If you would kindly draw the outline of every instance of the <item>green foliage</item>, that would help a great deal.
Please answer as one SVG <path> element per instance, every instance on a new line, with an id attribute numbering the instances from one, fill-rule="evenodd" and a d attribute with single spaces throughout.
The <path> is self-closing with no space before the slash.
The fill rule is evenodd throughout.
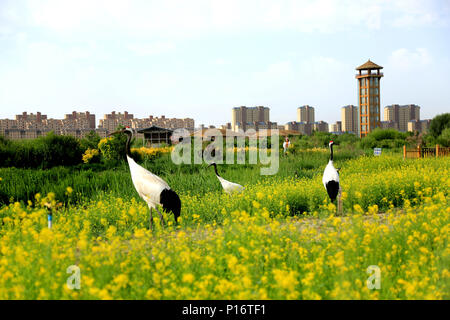
<path id="1" fill-rule="evenodd" d="M 0 135 L 0 146 L 9 146 L 11 143 L 12 142 L 4 137 L 5 136 Z"/>
<path id="2" fill-rule="evenodd" d="M 71 136 L 60 136 L 50 132 L 44 137 L 32 140 L 14 141 L 9 141 L 4 139 L 0 140 L 0 167 L 33 168 L 49 168 L 62 165 L 67 166 L 75 165 L 81 163 L 82 149 L 78 140 Z"/>
<path id="3" fill-rule="evenodd" d="M 328 146 L 328 145 L 331 140 L 335 141 L 337 137 L 338 136 L 327 132 L 321 132 L 315 131 L 311 137 L 312 142 L 315 147 L 324 147 Z"/>
<path id="4" fill-rule="evenodd" d="M 430 134 L 434 136 L 435 138 L 439 137 L 444 129 L 449 128 L 450 128 L 450 113 L 446 113 L 437 116 L 433 118 L 430 124 Z"/>
<path id="5" fill-rule="evenodd" d="M 346 133 L 338 135 L 326 132 L 321 132 L 315 131 L 312 136 L 303 135 L 295 136 L 290 137 L 290 141 L 294 146 L 296 152 L 306 149 L 328 147 L 329 141 L 333 140 L 336 145 L 344 146 L 352 148 L 356 148 L 357 144 L 360 140 L 356 135 L 350 133 Z"/>
<path id="6" fill-rule="evenodd" d="M 75 138 L 71 136 L 65 135 L 57 135 L 52 132 L 50 132 L 46 137 L 42 138 L 43 163 L 43 167 L 48 168 L 56 166 L 68 166 L 75 165 L 81 163 L 82 150 L 79 141 Z"/>
<path id="7" fill-rule="evenodd" d="M 90 131 L 86 137 L 82 139 L 80 139 L 80 144 L 83 151 L 83 152 L 87 150 L 88 149 L 97 149 L 100 141 L 100 136 L 93 130 L 91 131 Z"/>
<path id="8" fill-rule="evenodd" d="M 438 136 L 437 143 L 440 145 L 444 147 L 450 147 L 450 127 L 444 129 L 439 137 Z"/>
<path id="9" fill-rule="evenodd" d="M 381 129 L 377 128 L 368 135 L 371 136 L 377 141 L 388 140 L 403 139 L 407 138 L 405 134 L 394 129 Z"/>
<path id="10" fill-rule="evenodd" d="M 377 147 L 384 148 L 398 148 L 406 144 L 406 139 L 411 135 L 407 133 L 400 132 L 394 129 L 383 129 L 377 128 L 361 140 L 360 146 L 363 148 L 373 148 Z"/>
<path id="11" fill-rule="evenodd" d="M 356 144 L 360 139 L 355 134 L 349 133 L 343 133 L 343 134 L 336 136 L 335 143 L 339 145 Z"/>
<path id="12" fill-rule="evenodd" d="M 105 161 L 110 162 L 117 163 L 126 158 L 126 142 L 127 138 L 126 134 L 122 133 L 118 133 L 102 140 L 101 139 L 98 145 L 98 149 L 100 150 L 103 157 Z"/>

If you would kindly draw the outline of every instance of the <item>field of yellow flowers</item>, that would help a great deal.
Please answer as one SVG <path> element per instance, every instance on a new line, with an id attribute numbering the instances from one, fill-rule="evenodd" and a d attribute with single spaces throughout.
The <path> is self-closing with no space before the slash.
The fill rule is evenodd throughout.
<path id="1" fill-rule="evenodd" d="M 179 225 L 168 219 L 168 225 L 149 230 L 149 212 L 146 204 L 139 199 L 125 200 L 113 195 L 105 195 L 103 199 L 87 201 L 82 205 L 58 206 L 54 194 L 38 195 L 27 204 L 13 203 L 0 209 L 0 299 L 450 299 L 450 249 L 448 245 L 450 231 L 449 178 L 450 161 L 446 158 L 405 161 L 395 155 L 377 157 L 361 157 L 343 162 L 340 174 L 342 187 L 343 215 L 337 215 L 335 206 L 328 201 L 319 173 L 311 178 L 275 178 L 246 186 L 245 192 L 232 196 L 216 191 L 199 195 L 188 192 L 180 193 L 183 206 Z M 69 289 L 67 281 L 71 274 L 66 271 L 72 265 L 78 266 L 81 274 L 80 289 Z M 369 266 L 379 268 L 379 289 L 368 286 Z M 51 211 L 53 218 L 53 229 L 47 229 L 47 215 Z M 68 186 L 67 196 L 74 191 Z"/>

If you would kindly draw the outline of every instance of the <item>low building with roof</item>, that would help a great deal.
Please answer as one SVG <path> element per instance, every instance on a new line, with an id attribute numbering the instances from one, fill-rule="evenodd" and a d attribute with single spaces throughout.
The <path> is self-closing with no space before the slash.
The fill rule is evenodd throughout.
<path id="1" fill-rule="evenodd" d="M 156 126 L 152 126 L 150 127 L 137 130 L 137 132 L 143 140 L 143 144 L 146 146 L 158 146 L 162 144 L 172 145 L 172 138 L 173 130 Z"/>

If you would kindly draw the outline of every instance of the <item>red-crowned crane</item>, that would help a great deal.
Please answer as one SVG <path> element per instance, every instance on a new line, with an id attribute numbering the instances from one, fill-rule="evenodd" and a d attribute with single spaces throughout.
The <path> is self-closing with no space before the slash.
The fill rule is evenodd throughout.
<path id="1" fill-rule="evenodd" d="M 176 222 L 180 215 L 181 207 L 181 202 L 179 197 L 176 192 L 172 190 L 164 180 L 137 164 L 131 155 L 130 148 L 130 143 L 134 132 L 128 127 L 127 127 L 110 134 L 111 135 L 119 133 L 124 133 L 127 135 L 126 150 L 126 155 L 130 171 L 133 184 L 140 197 L 148 204 L 150 212 L 150 228 L 152 228 L 153 219 L 152 216 L 152 209 L 154 208 L 159 214 L 162 222 L 164 223 L 163 217 L 157 206 L 161 206 L 165 211 L 173 213 Z"/>
<path id="2" fill-rule="evenodd" d="M 338 170 L 336 170 L 333 164 L 333 146 L 334 142 L 330 140 L 329 144 L 330 152 L 330 159 L 324 171 L 323 178 L 322 180 L 325 188 L 332 202 L 334 202 L 339 192 L 339 175 Z"/>
<path id="3" fill-rule="evenodd" d="M 237 192 L 241 192 L 244 188 L 242 185 L 228 181 L 223 178 L 218 174 L 217 167 L 216 163 L 212 162 L 208 167 L 210 166 L 214 166 L 214 170 L 216 175 L 222 186 L 225 192 L 231 195 L 232 193 Z"/>

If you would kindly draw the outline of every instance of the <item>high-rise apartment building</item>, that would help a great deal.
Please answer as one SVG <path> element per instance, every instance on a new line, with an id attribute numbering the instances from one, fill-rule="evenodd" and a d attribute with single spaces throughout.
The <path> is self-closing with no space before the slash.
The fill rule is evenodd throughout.
<path id="1" fill-rule="evenodd" d="M 44 123 L 47 119 L 47 115 L 42 115 L 40 111 L 35 114 L 32 113 L 28 114 L 27 112 L 23 112 L 23 113 L 15 116 L 15 128 L 20 130 L 37 129 L 41 129 L 43 128 L 45 124 Z"/>
<path id="2" fill-rule="evenodd" d="M 93 129 L 97 128 L 96 127 L 96 119 L 95 114 L 91 114 L 89 111 L 83 112 L 78 112 L 74 111 L 70 114 L 66 114 L 65 116 L 65 120 L 68 120 L 76 122 L 78 120 L 87 120 L 88 124 L 88 128 Z"/>
<path id="3" fill-rule="evenodd" d="M 47 119 L 47 115 L 42 115 L 41 112 L 37 112 L 36 114 L 31 113 L 29 114 L 26 112 L 24 112 L 20 115 L 16 115 L 15 117 L 17 121 L 35 121 L 39 122 L 43 120 Z"/>
<path id="4" fill-rule="evenodd" d="M 116 130 L 119 125 L 123 126 L 127 126 L 131 127 L 132 125 L 131 121 L 134 117 L 134 114 L 129 114 L 126 110 L 123 114 L 119 112 L 112 111 L 110 114 L 105 114 L 103 119 L 100 119 L 98 128 L 105 129 L 108 131 L 112 131 Z"/>
<path id="5" fill-rule="evenodd" d="M 358 130 L 359 126 L 358 124 L 359 116 L 358 107 L 357 107 L 353 105 L 348 105 L 341 108 L 341 109 L 342 131 L 351 133 L 358 134 Z"/>
<path id="6" fill-rule="evenodd" d="M 195 128 L 195 124 L 194 119 L 190 118 L 167 118 L 163 115 L 160 117 L 155 117 L 151 115 L 148 118 L 138 119 L 135 118 L 131 120 L 131 124 L 132 128 L 140 129 L 147 128 L 152 126 L 156 126 L 169 129 L 176 129 L 183 128 L 193 132 Z"/>
<path id="7" fill-rule="evenodd" d="M 95 115 L 93 115 L 88 112 L 83 113 L 77 112 L 73 112 L 72 114 L 66 115 L 64 119 L 57 119 L 49 118 L 38 111 L 36 114 L 24 112 L 23 113 L 15 116 L 15 120 L 5 119 L 0 119 L 0 133 L 6 137 L 12 139 L 33 139 L 45 135 L 49 132 L 52 131 L 57 134 L 65 135 L 66 134 L 78 137 L 85 137 L 91 130 L 95 130 Z"/>
<path id="8" fill-rule="evenodd" d="M 52 130 L 55 134 L 64 135 L 71 135 L 81 139 L 94 130 L 102 137 L 106 137 L 108 133 L 115 131 L 119 125 L 128 126 L 137 129 L 141 129 L 153 126 L 158 126 L 163 128 L 174 129 L 183 128 L 194 131 L 194 119 L 188 118 L 181 119 L 175 118 L 166 118 L 163 114 L 160 118 L 151 116 L 144 119 L 137 119 L 126 111 L 122 114 L 114 111 L 110 114 L 104 115 L 104 119 L 101 119 L 97 130 L 95 127 L 95 115 L 88 112 L 77 112 L 75 111 L 70 114 L 66 114 L 64 119 L 57 119 L 49 118 L 39 112 L 29 114 L 25 112 L 16 116 L 16 120 L 4 119 L 0 119 L 0 134 L 11 139 L 29 139 L 43 136 Z"/>
<path id="9" fill-rule="evenodd" d="M 355 69 L 359 71 L 356 77 L 358 84 L 359 121 L 359 133 L 360 137 L 364 137 L 374 129 L 380 126 L 381 117 L 380 116 L 380 80 L 383 75 L 384 74 L 379 71 L 384 68 L 369 60 L 365 63 Z"/>
<path id="10" fill-rule="evenodd" d="M 156 126 L 169 129 L 173 129 L 184 128 L 193 131 L 195 126 L 194 123 L 194 119 L 190 118 L 167 118 L 163 115 L 160 117 L 155 117 L 151 115 L 147 118 L 137 119 L 139 118 L 134 118 L 134 114 L 130 114 L 126 111 L 122 114 L 121 112 L 117 113 L 113 111 L 111 114 L 105 114 L 104 119 L 100 119 L 98 128 L 107 130 L 108 131 L 114 131 L 119 126 L 128 126 L 135 129 L 140 129 L 147 128 L 152 126 Z"/>
<path id="11" fill-rule="evenodd" d="M 315 123 L 315 114 L 314 107 L 312 107 L 308 105 L 303 105 L 305 106 L 298 107 L 297 110 L 297 122 Z"/>
<path id="12" fill-rule="evenodd" d="M 408 131 L 408 125 L 409 121 L 416 120 L 420 120 L 420 107 L 416 105 L 412 104 L 408 105 L 403 105 L 393 104 L 395 105 L 386 106 L 384 109 L 384 121 L 391 121 L 398 124 L 398 130 L 404 132 Z"/>
<path id="13" fill-rule="evenodd" d="M 231 126 L 233 131 L 237 131 L 238 129 L 247 130 L 247 127 L 254 127 L 255 123 L 268 124 L 268 126 L 270 121 L 269 112 L 269 108 L 264 106 L 250 107 L 240 106 L 242 107 L 236 107 L 232 109 L 232 117 Z"/>

